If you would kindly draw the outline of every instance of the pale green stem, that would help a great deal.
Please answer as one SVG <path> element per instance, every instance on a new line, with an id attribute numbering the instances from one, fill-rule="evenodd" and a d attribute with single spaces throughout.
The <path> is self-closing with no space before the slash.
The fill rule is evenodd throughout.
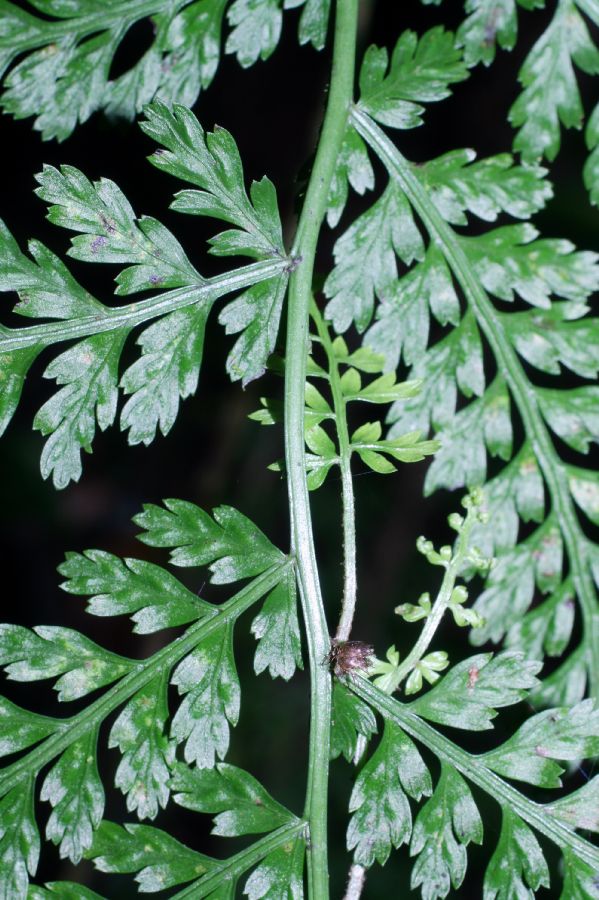
<path id="1" fill-rule="evenodd" d="M 245 872 L 265 858 L 268 854 L 293 840 L 298 838 L 300 832 L 306 829 L 306 823 L 300 819 L 279 828 L 257 841 L 249 847 L 226 860 L 214 870 L 186 887 L 170 898 L 170 900 L 183 900 L 187 898 L 191 900 L 201 900 L 221 887 L 227 882 L 234 882 Z"/>
<path id="2" fill-rule="evenodd" d="M 341 613 L 335 635 L 335 641 L 347 641 L 350 635 L 355 611 L 357 590 L 356 555 L 355 511 L 353 483 L 351 471 L 351 456 L 352 452 L 347 423 L 346 402 L 342 389 L 338 363 L 334 351 L 328 327 L 314 299 L 311 304 L 311 313 L 323 348 L 327 355 L 329 372 L 329 379 L 333 401 L 339 449 L 339 463 L 341 475 L 342 517 L 344 556 L 344 583 Z"/>
<path id="3" fill-rule="evenodd" d="M 4 770 L 0 776 L 0 796 L 4 795 L 30 774 L 38 771 L 77 740 L 99 725 L 106 717 L 157 676 L 170 669 L 211 634 L 233 621 L 280 582 L 292 564 L 291 559 L 274 566 L 255 579 L 219 608 L 190 627 L 184 634 L 147 659 L 139 662 L 134 669 L 83 711 L 68 719 L 58 720 L 57 731 L 32 750 Z"/>
<path id="4" fill-rule="evenodd" d="M 337 0 L 332 70 L 327 107 L 317 151 L 300 218 L 293 252 L 298 264 L 290 279 L 287 328 L 284 423 L 292 546 L 296 560 L 310 663 L 311 691 L 311 719 L 308 775 L 304 818 L 310 823 L 310 840 L 307 856 L 309 897 L 313 900 L 326 900 L 329 895 L 327 840 L 328 775 L 329 767 L 331 703 L 331 679 L 328 663 L 330 640 L 322 599 L 315 553 L 305 467 L 304 416 L 306 370 L 309 330 L 309 313 L 315 257 L 320 230 L 326 210 L 327 198 L 345 131 L 353 94 L 358 12 L 358 0 Z"/>
<path id="5" fill-rule="evenodd" d="M 424 623 L 421 633 L 408 655 L 398 667 L 395 676 L 398 686 L 405 677 L 411 672 L 421 659 L 428 648 L 448 608 L 456 580 L 459 575 L 468 551 L 469 538 L 475 520 L 470 509 L 462 527 L 454 554 L 446 569 L 439 592 L 430 612 Z"/>
<path id="6" fill-rule="evenodd" d="M 104 312 L 72 319 L 19 328 L 0 327 L 0 352 L 7 353 L 31 347 L 41 346 L 123 328 L 129 329 L 164 314 L 196 304 L 210 304 L 228 293 L 239 290 L 283 273 L 289 265 L 289 260 L 268 260 L 237 268 L 230 272 L 142 300 L 118 307 L 106 307 Z"/>
<path id="7" fill-rule="evenodd" d="M 568 849 L 599 872 L 599 849 L 579 836 L 574 830 L 549 814 L 542 804 L 535 803 L 485 766 L 484 758 L 468 753 L 412 712 L 408 705 L 395 700 L 362 677 L 356 677 L 346 682 L 349 689 L 379 712 L 387 720 L 392 721 L 428 748 L 441 760 L 452 766 L 469 780 L 495 799 L 499 804 L 513 812 L 559 847 Z"/>
<path id="8" fill-rule="evenodd" d="M 500 317 L 468 260 L 459 237 L 444 220 L 408 162 L 380 128 L 360 108 L 353 108 L 352 121 L 357 130 L 375 152 L 398 183 L 428 231 L 431 238 L 442 250 L 493 352 L 500 370 L 512 394 L 547 485 L 567 548 L 573 582 L 581 608 L 585 641 L 588 650 L 589 694 L 599 698 L 599 609 L 586 555 L 587 541 L 578 521 L 570 493 L 567 475 L 542 417 L 535 392 L 505 331 Z"/>

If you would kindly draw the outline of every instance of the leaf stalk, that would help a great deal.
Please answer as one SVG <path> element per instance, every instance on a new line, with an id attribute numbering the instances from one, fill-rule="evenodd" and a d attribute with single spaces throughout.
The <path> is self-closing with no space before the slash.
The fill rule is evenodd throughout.
<path id="1" fill-rule="evenodd" d="M 30 347 L 45 346 L 62 341 L 76 339 L 121 328 L 129 329 L 163 315 L 196 304 L 211 304 L 228 293 L 246 288 L 280 274 L 288 266 L 288 260 L 277 259 L 258 262 L 212 278 L 200 281 L 195 285 L 187 286 L 119 307 L 107 307 L 104 314 L 87 316 L 21 328 L 0 327 L 0 353 L 7 353 Z"/>
<path id="2" fill-rule="evenodd" d="M 334 639 L 339 642 L 348 641 L 351 632 L 357 597 L 355 504 L 351 466 L 351 457 L 352 451 L 347 424 L 346 401 L 342 390 L 338 364 L 334 352 L 329 330 L 316 302 L 312 300 L 310 311 L 318 332 L 322 346 L 327 356 L 329 371 L 329 381 L 332 395 L 339 449 L 339 464 L 341 477 L 342 518 L 344 557 L 344 582 L 341 612 Z"/>
<path id="3" fill-rule="evenodd" d="M 315 259 L 319 235 L 326 210 L 328 194 L 345 131 L 353 97 L 358 11 L 358 0 L 337 0 L 331 77 L 327 106 L 315 159 L 298 225 L 292 256 L 301 260 L 290 277 L 289 290 L 286 353 L 284 426 L 292 548 L 296 559 L 301 601 L 307 636 L 311 681 L 311 717 L 309 759 L 305 810 L 304 815 L 310 826 L 310 844 L 307 855 L 309 897 L 313 900 L 326 900 L 329 895 L 327 840 L 327 819 L 331 702 L 331 678 L 328 666 L 330 640 L 321 592 L 315 552 L 305 466 L 304 427 L 304 400 L 309 330 L 309 315 Z"/>

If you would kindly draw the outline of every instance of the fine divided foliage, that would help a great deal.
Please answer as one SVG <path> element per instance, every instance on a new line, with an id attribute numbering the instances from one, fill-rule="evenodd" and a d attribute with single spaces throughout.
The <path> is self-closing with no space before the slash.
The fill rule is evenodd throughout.
<path id="1" fill-rule="evenodd" d="M 30 0 L 22 5 L 4 0 L 0 7 L 0 77 L 4 76 L 4 89 L 0 99 L 1 109 L 17 118 L 35 117 L 34 126 L 45 138 L 65 139 L 97 110 L 102 110 L 110 117 L 131 119 L 156 97 L 190 106 L 213 81 L 223 53 L 233 54 L 244 69 L 271 56 L 279 41 L 283 22 L 283 9 L 305 5 L 299 24 L 299 42 L 310 42 L 320 50 L 325 44 L 331 0 L 198 0 Z M 114 58 L 129 31 L 135 27 L 152 32 L 152 39 L 140 58 L 122 73 L 114 76 Z M 227 31 L 222 49 L 222 32 Z"/>
<path id="2" fill-rule="evenodd" d="M 142 128 L 162 146 L 150 159 L 158 167 L 195 187 L 177 192 L 172 207 L 187 214 L 209 216 L 234 226 L 212 237 L 210 251 L 218 256 L 245 255 L 256 261 L 207 280 L 194 267 L 176 238 L 152 216 L 137 217 L 120 188 L 105 178 L 93 184 L 77 169 L 45 167 L 38 177 L 38 195 L 49 205 L 48 220 L 75 233 L 69 255 L 85 262 L 127 265 L 116 274 L 116 297 L 152 292 L 147 298 L 125 305 L 105 305 L 83 288 L 54 254 L 34 240 L 29 244 L 30 257 L 23 253 L 4 224 L 0 231 L 0 289 L 19 293 L 15 312 L 28 317 L 58 320 L 25 328 L 0 327 L 0 357 L 4 389 L 0 401 L 0 430 L 6 427 L 18 404 L 25 376 L 36 356 L 52 344 L 76 340 L 49 363 L 43 376 L 56 381 L 60 389 L 40 408 L 33 426 L 48 438 L 42 451 L 41 473 L 61 489 L 82 475 L 81 450 L 91 451 L 96 425 L 103 431 L 116 420 L 120 387 L 127 398 L 120 412 L 120 426 L 131 444 L 151 444 L 158 430 L 165 436 L 173 426 L 182 400 L 194 393 L 198 383 L 206 321 L 215 300 L 241 288 L 245 291 L 221 310 L 220 319 L 228 333 L 240 333 L 226 364 L 232 378 L 246 383 L 261 374 L 276 339 L 289 266 L 284 250 L 274 185 L 266 178 L 252 184 L 248 197 L 236 144 L 224 128 L 207 135 L 189 109 L 156 103 L 148 107 Z M 120 375 L 120 356 L 131 331 L 143 326 L 136 339 L 140 356 Z"/>
<path id="3" fill-rule="evenodd" d="M 403 604 L 395 610 L 408 622 L 424 621 L 421 633 L 403 664 L 394 648 L 387 653 L 387 662 L 377 661 L 369 670 L 373 683 L 350 672 L 345 685 L 355 695 L 336 694 L 333 742 L 348 759 L 358 763 L 377 724 L 365 718 L 363 700 L 385 719 L 383 734 L 374 751 L 361 768 L 350 799 L 351 818 L 347 833 L 347 847 L 354 852 L 354 865 L 366 870 L 376 861 L 384 865 L 393 849 L 408 843 L 413 862 L 411 888 L 421 888 L 423 898 L 437 900 L 462 887 L 467 869 L 467 844 L 483 842 L 483 823 L 467 779 L 494 798 L 502 807 L 503 825 L 497 848 L 485 870 L 484 897 L 524 896 L 550 883 L 549 867 L 534 831 L 558 844 L 566 862 L 572 854 L 580 863 L 571 876 L 577 891 L 582 891 L 590 869 L 599 862 L 599 849 L 579 839 L 573 829 L 597 830 L 594 814 L 583 811 L 588 794 L 589 808 L 596 800 L 596 778 L 583 788 L 580 807 L 576 793 L 544 808 L 542 816 L 538 805 L 509 784 L 509 780 L 545 788 L 560 788 L 565 767 L 558 762 L 596 757 L 599 753 L 599 712 L 590 698 L 576 705 L 542 711 L 528 718 L 513 735 L 495 749 L 475 757 L 429 726 L 427 722 L 469 731 L 489 730 L 500 709 L 525 700 L 539 684 L 537 677 L 543 663 L 528 660 L 520 650 L 479 654 L 457 663 L 441 679 L 438 673 L 448 665 L 446 652 L 425 653 L 445 611 L 451 611 L 456 624 L 480 629 L 484 624 L 471 609 L 462 609 L 468 593 L 455 583 L 456 575 L 470 563 L 481 569 L 488 563 L 468 547 L 474 529 L 486 515 L 479 510 L 483 495 L 478 490 L 465 500 L 467 517 L 452 515 L 449 523 L 459 534 L 455 552 L 448 545 L 436 551 L 430 541 L 419 539 L 419 547 L 431 564 L 444 567 L 446 574 L 434 605 L 425 593 L 417 605 Z M 432 750 L 441 763 L 440 776 L 433 792 L 431 774 L 412 738 Z M 408 675 L 404 688 L 406 696 L 420 691 L 425 680 L 434 686 L 408 705 L 390 699 Z M 353 734 L 344 720 L 353 702 L 355 706 Z M 563 810 L 576 807 L 580 818 L 564 819 Z M 416 804 L 428 797 L 414 818 L 410 797 Z M 564 885 L 563 900 L 570 895 Z M 363 737 L 359 750 L 357 732 Z"/>
<path id="4" fill-rule="evenodd" d="M 72 718 L 51 718 L 31 712 L 1 698 L 3 757 L 36 746 L 0 772 L 0 896 L 27 897 L 28 876 L 36 873 L 40 839 L 33 811 L 36 794 L 53 807 L 45 829 L 46 838 L 59 846 L 60 855 L 77 864 L 83 855 L 91 856 L 102 871 L 139 872 L 140 889 L 156 890 L 196 879 L 217 866 L 156 828 L 131 824 L 124 828 L 103 820 L 105 794 L 96 759 L 99 727 L 113 711 L 120 710 L 109 731 L 107 745 L 120 753 L 115 782 L 126 798 L 127 810 L 141 819 L 154 819 L 171 797 L 182 806 L 217 815 L 216 833 L 229 836 L 271 832 L 298 821 L 247 772 L 229 765 L 214 767 L 225 757 L 240 708 L 240 689 L 232 643 L 233 629 L 240 615 L 265 598 L 251 628 L 260 638 L 254 662 L 257 674 L 269 665 L 271 674 L 289 679 L 301 661 L 295 591 L 290 562 L 252 522 L 230 507 L 221 507 L 211 516 L 192 504 L 171 500 L 163 508 L 148 506 L 136 521 L 146 529 L 140 538 L 149 545 L 170 548 L 172 565 L 210 566 L 212 582 L 222 584 L 251 579 L 239 592 L 219 607 L 204 601 L 159 565 L 97 551 L 69 555 L 60 568 L 66 592 L 88 598 L 87 612 L 96 616 L 131 616 L 136 633 L 154 632 L 185 624 L 191 626 L 153 655 L 140 661 L 116 655 L 69 628 L 5 625 L 0 628 L 0 660 L 9 679 L 28 682 L 52 678 L 60 701 L 72 701 L 113 685 Z M 168 684 L 176 686 L 181 700 L 169 705 Z M 177 747 L 182 746 L 181 761 L 177 762 Z M 37 774 L 51 764 L 43 777 Z"/>
<path id="5" fill-rule="evenodd" d="M 555 195 L 548 168 L 560 149 L 562 128 L 587 128 L 583 178 L 592 204 L 599 204 L 599 106 L 586 118 L 579 78 L 599 75 L 598 0 L 558 0 L 542 14 L 543 0 L 467 0 L 455 34 L 439 24 L 442 0 L 423 0 L 431 27 L 390 36 L 389 47 L 368 46 L 358 60 L 358 29 L 368 30 L 368 4 L 353 0 L 0 0 L 0 106 L 17 118 L 32 117 L 43 138 L 63 140 L 95 112 L 134 119 L 157 146 L 150 163 L 180 183 L 170 209 L 227 223 L 208 243 L 211 255 L 247 259 L 207 279 L 173 233 L 150 215 L 138 215 L 113 180 L 90 181 L 79 168 L 46 166 L 36 179 L 50 222 L 72 232 L 69 256 L 80 262 L 115 265 L 115 299 L 107 303 L 79 283 L 64 261 L 35 239 L 24 253 L 7 225 L 0 222 L 0 290 L 19 295 L 13 312 L 32 320 L 26 327 L 0 324 L 0 433 L 18 408 L 27 374 L 40 354 L 56 387 L 32 422 L 45 439 L 40 472 L 61 489 L 82 478 L 82 454 L 117 418 L 131 445 L 146 444 L 174 429 L 180 405 L 198 388 L 207 318 L 222 297 L 217 319 L 234 341 L 223 367 L 242 388 L 264 375 L 263 397 L 250 419 L 279 433 L 281 451 L 269 468 L 287 481 L 289 533 L 277 545 L 236 507 L 221 505 L 209 512 L 184 499 L 146 505 L 134 519 L 147 555 L 169 551 L 168 565 L 79 547 L 59 567 L 63 589 L 94 618 L 129 617 L 133 634 L 157 636 L 133 659 L 63 625 L 0 624 L 0 663 L 9 682 L 51 681 L 60 703 L 77 702 L 73 715 L 50 714 L 38 689 L 28 709 L 24 685 L 0 700 L 0 900 L 100 900 L 163 891 L 177 900 L 327 900 L 342 893 L 341 882 L 329 886 L 329 848 L 341 855 L 340 828 L 327 828 L 329 779 L 352 766 L 345 827 L 346 900 L 369 896 L 368 869 L 389 864 L 393 896 L 416 890 L 426 900 L 473 895 L 489 900 L 524 900 L 548 889 L 561 900 L 599 898 L 599 777 L 592 769 L 599 754 L 599 478 L 587 460 L 599 436 L 599 320 L 590 312 L 599 284 L 599 255 L 542 233 L 533 221 Z M 326 110 L 307 184 L 299 194 L 296 235 L 286 246 L 275 187 L 267 177 L 247 185 L 235 139 L 220 126 L 207 133 L 190 107 L 215 78 L 222 54 L 234 55 L 243 69 L 274 54 L 286 20 L 299 27 L 299 43 L 333 52 Z M 399 584 L 395 623 L 381 649 L 351 638 L 357 603 L 367 604 L 366 628 L 382 613 L 382 598 L 359 593 L 354 476 L 392 475 L 405 464 L 421 464 L 425 495 L 459 490 L 463 509 L 448 516 L 451 542 L 438 547 L 421 535 L 415 546 L 440 580 L 411 603 Z M 430 160 L 408 160 L 400 150 L 402 131 L 425 125 L 427 104 L 441 102 L 515 44 L 523 13 L 539 22 L 510 95 L 513 149 L 483 158 L 460 146 Z M 294 690 L 309 692 L 310 732 L 296 759 L 307 760 L 304 808 L 293 812 L 246 768 L 234 734 L 251 687 L 235 639 L 242 631 L 253 636 L 253 673 L 289 682 L 306 663 L 309 673 Z M 342 595 L 335 597 L 335 572 L 321 592 L 320 543 L 339 536 L 311 519 L 309 490 L 339 506 Z M 167 806 L 212 819 L 214 838 L 235 838 L 235 852 L 208 855 L 168 831 Z M 122 70 L 121 47 L 146 27 L 148 40 L 142 55 Z M 251 725 L 264 743 L 278 744 L 275 719 L 268 710 Z M 36 884 L 41 859 L 73 879 Z M 203 596 L 203 576 L 216 586 L 236 585 L 220 603 Z M 393 512 L 408 530 L 414 513 L 403 496 Z M 480 880 L 467 871 L 473 844 Z M 348 769 L 335 787 L 336 806 Z"/>
<path id="6" fill-rule="evenodd" d="M 508 120 L 516 130 L 513 147 L 526 163 L 538 163 L 543 157 L 552 162 L 561 148 L 562 129 L 585 129 L 585 139 L 589 154 L 583 170 L 584 181 L 592 204 L 599 205 L 599 106 L 585 112 L 580 89 L 581 77 L 599 75 L 599 40 L 596 29 L 599 25 L 599 6 L 595 0 L 558 0 L 553 4 L 546 4 L 544 0 L 464 0 L 465 17 L 456 34 L 456 46 L 462 49 L 464 61 L 469 68 L 481 63 L 488 66 L 494 61 L 497 49 L 513 50 L 518 38 L 518 18 L 521 11 L 548 8 L 543 27 L 535 30 L 536 40 L 528 50 L 518 73 L 519 93 L 508 112 Z M 422 0 L 423 3 L 438 3 L 442 0 Z"/>
<path id="7" fill-rule="evenodd" d="M 540 886 L 550 887 L 549 867 L 535 832 L 554 843 L 563 852 L 566 875 L 560 898 L 592 897 L 592 876 L 599 862 L 599 849 L 577 836 L 575 829 L 598 831 L 591 808 L 596 802 L 596 778 L 581 790 L 590 798 L 585 813 L 586 797 L 572 795 L 563 801 L 538 805 L 497 775 L 545 787 L 558 787 L 563 769 L 556 761 L 596 756 L 599 751 L 599 713 L 588 700 L 573 708 L 561 708 L 540 713 L 530 718 L 514 736 L 495 750 L 476 757 L 460 748 L 456 742 L 430 727 L 424 720 L 475 730 L 489 728 L 498 708 L 519 702 L 535 685 L 540 664 L 526 663 L 521 652 L 507 651 L 492 659 L 490 654 L 472 657 L 450 670 L 438 685 L 420 699 L 403 705 L 361 678 L 353 680 L 348 687 L 367 702 L 385 719 L 384 736 L 358 776 L 349 806 L 354 813 L 346 837 L 356 863 L 366 868 L 376 860 L 384 864 L 392 849 L 406 843 L 414 860 L 410 886 L 421 889 L 423 898 L 437 900 L 462 887 L 467 867 L 467 847 L 470 842 L 483 843 L 483 821 L 467 780 L 493 797 L 500 804 L 503 824 L 497 845 L 487 867 L 483 891 L 486 898 L 532 896 Z M 433 752 L 441 762 L 440 775 L 433 792 L 429 770 L 411 737 Z M 408 796 L 416 801 L 431 794 L 414 818 Z M 561 803 L 568 809 L 576 805 L 580 818 L 564 818 Z M 466 701 L 468 716 L 461 714 Z M 583 729 L 576 724 L 585 719 Z"/>
<path id="8" fill-rule="evenodd" d="M 361 233 L 362 223 L 392 191 L 400 200 L 404 225 L 399 230 L 410 242 L 394 248 L 405 266 L 398 279 L 396 259 L 379 286 L 371 285 L 380 301 L 373 316 L 371 299 L 364 308 L 362 282 L 354 281 L 352 321 L 365 333 L 364 346 L 384 355 L 388 372 L 401 362 L 409 367 L 410 378 L 422 382 L 423 389 L 405 402 L 395 403 L 388 417 L 390 441 L 410 430 L 433 431 L 441 447 L 427 473 L 425 492 L 485 484 L 488 523 L 477 526 L 475 540 L 484 554 L 498 558 L 474 607 L 485 623 L 472 634 L 475 644 L 504 641 L 533 658 L 562 655 L 567 647 L 576 663 L 576 678 L 555 678 L 537 693 L 538 702 L 574 702 L 583 698 L 587 681 L 594 696 L 599 690 L 599 639 L 596 595 L 588 562 L 597 552 L 576 513 L 577 508 L 596 525 L 597 482 L 594 472 L 562 460 L 556 437 L 583 454 L 599 436 L 591 413 L 596 396 L 595 378 L 599 369 L 597 319 L 587 316 L 589 299 L 599 286 L 599 262 L 595 253 L 576 250 L 569 241 L 541 238 L 529 221 L 500 225 L 473 236 L 464 231 L 471 216 L 493 223 L 501 214 L 525 220 L 542 208 L 552 193 L 544 168 L 519 164 L 507 154 L 476 162 L 472 151 L 454 151 L 424 164 L 408 162 L 374 120 L 406 128 L 375 107 L 363 82 L 364 95 L 351 116 L 355 128 L 387 169 L 389 179 L 379 198 L 335 244 L 336 266 L 324 286 L 331 299 L 327 310 L 337 328 L 346 328 L 351 320 L 337 319 L 335 283 L 356 262 L 349 235 Z M 368 251 L 373 255 L 388 253 L 386 232 L 377 228 Z M 564 369 L 578 378 L 566 389 L 551 385 L 545 375 L 559 376 Z M 577 597 L 583 632 L 577 647 L 571 643 L 576 618 L 573 598 Z M 379 102 L 402 109 L 402 102 L 391 86 Z M 549 596 L 543 605 L 530 611 L 536 589 Z M 517 415 L 524 435 L 516 442 L 512 420 Z M 420 87 L 422 72 L 414 70 L 414 83 Z M 406 74 L 401 90 L 408 91 L 410 81 Z M 490 351 L 495 364 L 483 364 Z"/>

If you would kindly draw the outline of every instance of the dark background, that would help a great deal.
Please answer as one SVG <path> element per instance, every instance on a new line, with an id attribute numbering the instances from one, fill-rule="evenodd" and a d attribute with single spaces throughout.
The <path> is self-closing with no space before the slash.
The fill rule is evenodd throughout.
<path id="1" fill-rule="evenodd" d="M 184 402 L 173 432 L 148 447 L 129 448 L 116 427 L 95 437 L 93 456 L 85 456 L 82 481 L 59 493 L 38 474 L 42 438 L 30 429 L 33 417 L 54 386 L 40 377 L 53 354 L 42 354 L 32 369 L 19 410 L 0 446 L 3 481 L 0 520 L 3 566 L 4 620 L 28 625 L 61 624 L 77 628 L 114 651 L 141 657 L 154 651 L 173 634 L 132 638 L 128 620 L 90 619 L 83 611 L 83 601 L 60 592 L 56 568 L 66 551 L 95 547 L 164 563 L 166 558 L 137 543 L 131 518 L 143 504 L 169 497 L 187 498 L 206 508 L 229 502 L 257 522 L 272 539 L 286 547 L 288 531 L 285 484 L 265 466 L 282 455 L 282 434 L 279 428 L 263 428 L 247 419 L 262 395 L 281 394 L 280 378 L 269 376 L 243 390 L 224 375 L 224 360 L 231 344 L 213 314 L 208 326 L 204 360 L 197 397 Z M 297 46 L 297 10 L 285 13 L 283 39 L 270 60 L 243 71 L 231 57 L 224 57 L 213 84 L 194 107 L 204 127 L 222 124 L 236 136 L 248 179 L 268 174 L 276 184 L 289 243 L 293 234 L 298 197 L 317 137 L 327 86 L 330 53 Z M 44 205 L 33 193 L 34 178 L 44 163 L 77 165 L 91 178 L 110 177 L 124 190 L 137 213 L 154 215 L 178 235 L 195 265 L 207 276 L 223 270 L 223 261 L 206 256 L 205 238 L 215 231 L 208 223 L 168 211 L 168 202 L 179 185 L 144 162 L 154 146 L 133 123 L 108 123 L 98 114 L 61 145 L 43 142 L 30 123 L 1 118 L 3 175 L 1 215 L 22 245 L 34 235 L 62 254 L 68 248 L 68 234 L 47 224 Z M 423 565 L 413 546 L 419 534 L 444 542 L 450 539 L 445 516 L 458 506 L 458 497 L 441 494 L 423 501 L 422 486 L 426 463 L 402 467 L 397 475 L 387 479 L 356 467 L 359 553 L 359 607 L 353 637 L 373 643 L 380 657 L 391 643 L 409 647 L 418 626 L 406 626 L 392 613 L 395 605 L 436 587 L 438 572 Z M 251 612 L 236 627 L 237 659 L 243 689 L 241 722 L 234 732 L 229 760 L 250 770 L 283 802 L 299 813 L 303 803 L 309 707 L 307 675 L 300 674 L 289 684 L 252 674 Z M 525 54 L 548 21 L 548 12 L 520 13 L 521 37 L 514 53 L 500 53 L 491 69 L 477 68 L 469 80 L 457 86 L 452 98 L 428 110 L 425 127 L 399 135 L 403 153 L 421 162 L 455 147 L 474 146 L 481 156 L 509 150 L 513 134 L 505 118 L 517 93 L 516 74 Z M 553 173 L 557 196 L 537 220 L 547 235 L 569 237 L 586 248 L 598 249 L 598 214 L 588 206 L 580 176 L 585 154 L 582 135 L 568 132 Z M 422 31 L 439 21 L 454 29 L 463 17 L 460 3 L 423 7 L 416 0 L 364 2 L 359 44 L 390 45 L 405 27 Z M 312 495 L 317 544 L 331 624 L 338 611 L 341 577 L 338 482 L 330 476 L 324 488 Z M 332 766 L 331 799 L 332 897 L 341 897 L 349 859 L 343 845 L 352 771 L 340 760 Z M 38 880 L 67 879 L 82 881 L 112 899 L 132 896 L 131 880 L 100 875 L 86 862 L 75 870 L 44 843 Z M 210 821 L 172 806 L 154 822 L 201 851 L 223 857 L 244 844 L 209 837 Z M 372 899 L 418 895 L 407 890 L 410 866 L 405 847 L 382 869 L 376 865 L 369 875 L 365 897 Z M 487 848 L 470 850 L 470 877 L 458 896 L 480 896 L 483 865 L 498 836 L 499 819 L 496 807 L 477 794 L 485 822 Z M 6 692 L 15 701 L 48 714 L 70 714 L 87 701 L 61 708 L 48 685 L 22 686 L 6 683 Z M 115 270 L 72 262 L 73 273 L 102 300 L 110 299 Z M 131 30 L 114 65 L 124 70 L 141 55 L 151 35 L 147 22 Z M 447 623 L 436 644 L 450 650 L 454 661 L 469 650 L 463 636 Z M 117 753 L 104 749 L 112 717 L 101 730 L 100 763 L 106 786 L 117 763 Z M 204 586 L 205 573 L 184 571 L 176 573 L 208 598 L 223 599 L 227 592 Z M 107 789 L 107 818 L 130 820 L 121 794 Z M 466 737 L 469 749 L 484 750 L 504 734 L 500 723 L 496 734 Z M 324 232 L 318 265 L 324 273 L 330 268 L 333 238 Z M 581 79 L 587 111 L 596 99 L 591 82 Z M 341 224 L 348 223 L 364 203 L 354 196 Z M 9 322 L 12 297 L 6 296 L 3 321 Z M 50 810 L 42 803 L 38 820 L 43 824 Z M 427 759 L 435 776 L 436 761 Z"/>

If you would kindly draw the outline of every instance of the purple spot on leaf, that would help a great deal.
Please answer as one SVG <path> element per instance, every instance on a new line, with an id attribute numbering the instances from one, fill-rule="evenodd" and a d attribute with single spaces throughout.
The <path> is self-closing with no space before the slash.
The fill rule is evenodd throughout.
<path id="1" fill-rule="evenodd" d="M 103 236 L 97 236 L 91 243 L 90 248 L 92 253 L 97 253 L 99 249 L 107 243 L 107 238 Z"/>
<path id="2" fill-rule="evenodd" d="M 102 224 L 108 233 L 109 234 L 114 234 L 116 231 L 116 227 L 114 223 L 104 215 L 100 213 L 100 219 Z"/>

